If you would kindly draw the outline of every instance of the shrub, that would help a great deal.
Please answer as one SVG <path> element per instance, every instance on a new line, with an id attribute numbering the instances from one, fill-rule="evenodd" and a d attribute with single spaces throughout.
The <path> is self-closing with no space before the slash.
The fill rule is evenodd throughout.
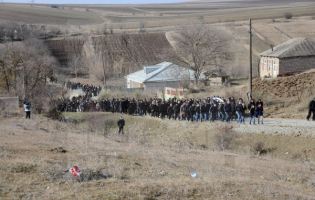
<path id="1" fill-rule="evenodd" d="M 53 119 L 59 119 L 61 118 L 61 114 L 62 114 L 58 109 L 58 102 L 55 100 L 51 100 L 49 101 L 44 114 L 47 117 Z"/>
<path id="2" fill-rule="evenodd" d="M 284 18 L 288 19 L 292 19 L 293 15 L 293 14 L 289 12 L 285 12 L 283 15 Z"/>
<path id="3" fill-rule="evenodd" d="M 231 146 L 235 139 L 239 137 L 237 133 L 233 132 L 230 128 L 226 127 L 219 129 L 219 132 L 214 134 L 214 141 L 217 146 L 219 150 L 226 150 L 231 149 Z"/>
<path id="4" fill-rule="evenodd" d="M 100 115 L 92 114 L 86 114 L 84 118 L 87 124 L 88 131 L 96 133 L 99 133 L 105 136 L 111 133 L 111 132 L 116 126 L 115 127 L 115 122 L 113 118 L 105 118 L 98 116 Z"/>
<path id="5" fill-rule="evenodd" d="M 256 154 L 260 155 L 261 151 L 262 152 L 264 145 L 264 143 L 260 141 L 252 145 L 252 151 Z"/>

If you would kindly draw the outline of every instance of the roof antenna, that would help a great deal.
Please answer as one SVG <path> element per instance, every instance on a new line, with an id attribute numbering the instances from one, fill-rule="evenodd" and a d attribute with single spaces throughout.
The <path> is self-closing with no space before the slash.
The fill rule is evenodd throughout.
<path id="1" fill-rule="evenodd" d="M 273 51 L 273 49 L 274 45 L 272 43 L 270 46 L 272 51 Z"/>

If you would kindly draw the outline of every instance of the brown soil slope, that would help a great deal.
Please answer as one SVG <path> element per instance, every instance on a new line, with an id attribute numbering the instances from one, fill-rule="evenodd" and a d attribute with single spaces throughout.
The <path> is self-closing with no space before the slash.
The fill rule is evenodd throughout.
<path id="1" fill-rule="evenodd" d="M 264 116 L 274 118 L 292 118 L 305 119 L 307 112 L 309 101 L 314 98 L 315 92 L 314 85 L 315 87 L 314 79 L 315 81 L 315 70 L 309 72 L 287 77 L 268 80 L 259 80 L 253 84 L 253 91 L 254 97 L 258 97 L 262 99 L 265 104 L 265 109 Z"/>
<path id="2" fill-rule="evenodd" d="M 169 55 L 174 53 L 174 49 L 168 41 L 164 33 L 144 33 L 142 34 L 132 34 L 112 35 L 96 37 L 92 38 L 93 42 L 96 52 L 102 49 L 105 49 L 105 53 L 108 59 L 112 61 L 122 61 L 126 63 L 136 63 L 141 66 L 141 65 L 145 65 L 156 64 L 165 60 Z"/>
<path id="3" fill-rule="evenodd" d="M 68 61 L 74 57 L 75 56 L 84 55 L 83 48 L 84 43 L 83 39 L 79 38 L 73 38 L 69 39 L 51 40 L 46 40 L 46 44 L 47 44 L 53 56 L 55 56 L 60 63 L 62 65 L 66 65 Z"/>
<path id="4" fill-rule="evenodd" d="M 301 95 L 301 93 L 304 93 L 311 90 L 309 88 L 314 87 L 315 83 L 314 84 L 315 76 L 315 71 L 311 71 L 313 72 L 299 74 L 297 75 L 283 78 L 279 78 L 270 80 L 262 80 L 257 82 L 253 84 L 253 89 L 254 91 L 258 91 L 263 94 L 265 95 L 269 95 L 274 97 L 287 98 L 296 97 Z"/>

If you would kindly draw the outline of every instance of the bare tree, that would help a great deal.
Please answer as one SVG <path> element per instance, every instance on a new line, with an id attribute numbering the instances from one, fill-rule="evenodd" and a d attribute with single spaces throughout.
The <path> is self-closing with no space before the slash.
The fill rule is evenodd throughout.
<path id="1" fill-rule="evenodd" d="M 75 75 L 77 79 L 78 72 L 82 69 L 82 64 L 83 64 L 81 60 L 81 56 L 74 55 L 70 61 L 68 62 L 68 66 Z"/>
<path id="2" fill-rule="evenodd" d="M 98 52 L 100 53 L 96 56 L 95 57 L 95 64 L 90 70 L 90 74 L 92 74 L 99 80 L 103 82 L 103 86 L 106 90 L 107 86 L 107 80 L 114 75 L 113 70 L 113 65 L 111 61 L 106 57 L 103 52 Z"/>
<path id="3" fill-rule="evenodd" d="M 20 96 L 21 100 L 28 99 L 37 93 L 35 91 L 37 87 L 45 84 L 47 76 L 49 76 L 51 72 L 53 64 L 57 61 L 51 56 L 49 51 L 43 41 L 36 39 L 27 40 L 22 43 L 15 43 L 11 44 L 7 43 L 5 48 L 2 51 L 0 55 L 0 86 L 7 90 L 8 94 L 12 92 L 19 96 Z"/>
<path id="4" fill-rule="evenodd" d="M 180 67 L 177 65 L 173 64 L 168 71 L 162 72 L 165 73 L 166 73 L 166 75 L 173 78 L 179 82 L 179 86 L 185 89 L 188 89 L 190 85 L 191 82 L 190 77 L 190 70 L 186 68 Z"/>
<path id="5" fill-rule="evenodd" d="M 219 32 L 213 28 L 211 29 L 204 24 L 199 22 L 197 23 L 192 23 L 187 25 L 183 25 L 178 27 L 177 36 L 174 38 L 176 43 L 175 49 L 179 57 L 178 63 L 183 65 L 193 70 L 194 72 L 195 83 L 197 86 L 200 75 L 206 66 L 215 66 L 222 53 L 225 44 L 223 40 L 219 36 Z"/>

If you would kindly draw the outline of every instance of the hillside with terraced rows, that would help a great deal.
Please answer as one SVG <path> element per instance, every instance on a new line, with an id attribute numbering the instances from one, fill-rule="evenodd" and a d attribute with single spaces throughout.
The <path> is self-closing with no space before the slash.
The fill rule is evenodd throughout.
<path id="1" fill-rule="evenodd" d="M 103 51 L 106 56 L 108 60 L 112 61 L 128 63 L 136 63 L 140 65 L 149 65 L 154 64 L 165 61 L 166 58 L 170 58 L 171 54 L 175 53 L 173 48 L 167 39 L 164 33 L 145 33 L 141 34 L 132 34 L 110 35 L 104 36 L 92 37 L 93 44 L 96 52 Z"/>
<path id="2" fill-rule="evenodd" d="M 68 61 L 74 57 L 75 56 L 84 56 L 85 54 L 84 49 L 83 51 L 84 41 L 82 38 L 78 37 L 73 37 L 75 38 L 67 39 L 61 39 L 47 40 L 45 41 L 49 48 L 53 56 L 55 56 L 59 63 L 63 66 L 67 65 Z"/>

